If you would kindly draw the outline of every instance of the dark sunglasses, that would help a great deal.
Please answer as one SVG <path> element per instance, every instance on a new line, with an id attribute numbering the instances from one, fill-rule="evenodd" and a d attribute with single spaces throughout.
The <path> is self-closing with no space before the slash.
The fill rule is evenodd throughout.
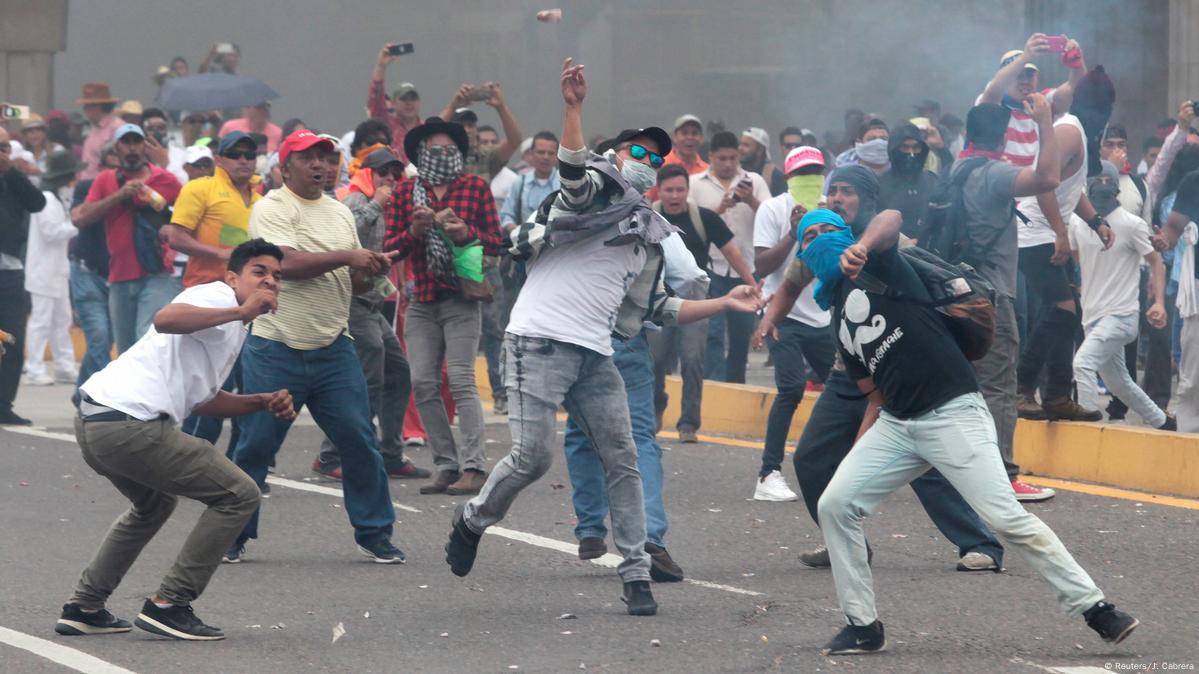
<path id="1" fill-rule="evenodd" d="M 637 160 L 642 160 L 648 155 L 651 166 L 656 169 L 661 167 L 664 162 L 664 158 L 659 154 L 651 152 L 643 146 L 638 144 L 631 144 L 628 148 L 631 157 Z"/>
<path id="2" fill-rule="evenodd" d="M 236 160 L 243 159 L 253 161 L 257 160 L 258 154 L 256 151 L 244 151 L 242 152 L 234 151 L 221 152 L 221 156 L 232 160 Z"/>

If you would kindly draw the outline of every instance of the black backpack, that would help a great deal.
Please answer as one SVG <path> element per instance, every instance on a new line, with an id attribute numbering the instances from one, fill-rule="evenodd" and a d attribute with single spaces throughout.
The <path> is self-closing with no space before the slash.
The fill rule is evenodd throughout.
<path id="1" fill-rule="evenodd" d="M 132 204 L 128 205 L 132 212 L 133 225 L 132 240 L 136 259 L 146 274 L 153 275 L 167 271 L 164 261 L 164 245 L 160 237 L 160 229 L 171 221 L 172 209 L 169 205 L 160 212 L 148 206 Z M 118 170 L 116 176 L 118 188 L 123 187 L 127 180 L 126 176 Z"/>
<path id="2" fill-rule="evenodd" d="M 924 228 L 919 237 L 920 247 L 932 252 L 942 260 L 954 263 L 965 262 L 976 267 L 986 263 L 985 256 L 997 242 L 1004 230 L 999 228 L 991 240 L 981 247 L 975 248 L 970 234 L 968 216 L 964 202 L 964 185 L 972 173 L 990 160 L 984 157 L 971 157 L 959 161 L 950 176 L 942 180 L 931 196 Z"/>
<path id="3" fill-rule="evenodd" d="M 900 249 L 900 253 L 923 282 L 931 300 L 919 300 L 905 295 L 865 272 L 859 274 L 855 283 L 864 290 L 896 300 L 914 303 L 933 309 L 941 314 L 948 329 L 965 357 L 971 361 L 977 361 L 987 354 L 993 341 L 996 325 L 995 290 L 974 268 L 965 263 L 951 264 L 925 249 L 914 246 Z"/>

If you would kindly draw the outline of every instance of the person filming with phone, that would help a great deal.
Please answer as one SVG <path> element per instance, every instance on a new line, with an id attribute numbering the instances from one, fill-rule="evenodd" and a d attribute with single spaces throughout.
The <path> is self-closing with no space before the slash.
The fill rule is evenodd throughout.
<path id="1" fill-rule="evenodd" d="M 711 283 L 709 289 L 709 298 L 722 297 L 740 284 L 754 285 L 753 266 L 754 217 L 760 204 L 771 198 L 769 187 L 760 175 L 748 172 L 741 167 L 738 137 L 730 132 L 719 132 L 711 138 L 708 171 L 690 176 L 690 193 L 697 206 L 715 211 L 733 233 L 735 246 L 726 256 L 722 249 L 711 249 Z M 753 314 L 719 314 L 710 318 L 704 377 L 717 381 L 744 383 L 750 338 L 754 323 Z"/>
<path id="2" fill-rule="evenodd" d="M 371 118 L 383 120 L 390 126 L 392 134 L 392 152 L 406 164 L 411 163 L 412 159 L 408 158 L 404 151 L 404 140 L 407 132 L 423 123 L 420 112 L 420 95 L 413 83 L 402 82 L 389 99 L 385 91 L 385 77 L 387 67 L 399 56 L 413 52 L 413 43 L 387 43 L 381 48 L 377 57 L 368 91 L 367 110 Z"/>

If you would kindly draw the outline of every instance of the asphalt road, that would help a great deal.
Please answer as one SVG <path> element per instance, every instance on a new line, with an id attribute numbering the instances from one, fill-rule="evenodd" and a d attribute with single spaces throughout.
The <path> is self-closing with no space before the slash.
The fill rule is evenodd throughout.
<path id="1" fill-rule="evenodd" d="M 227 631 L 226 641 L 196 644 L 168 641 L 137 630 L 125 635 L 63 638 L 51 631 L 59 610 L 108 525 L 127 507 L 115 490 L 84 464 L 66 426 L 65 408 L 30 409 L 23 410 L 49 429 L 34 436 L 0 429 L 0 507 L 6 515 L 0 557 L 0 672 L 230 672 L 828 672 L 1081 672 L 1157 662 L 1199 666 L 1199 582 L 1195 574 L 1199 511 L 1070 492 L 1031 508 L 1050 524 L 1114 602 L 1138 616 L 1143 624 L 1127 642 L 1115 647 L 1104 644 L 1081 621 L 1060 614 L 1052 592 L 1019 556 L 1009 557 L 1005 574 L 955 572 L 956 552 L 929 523 L 909 489 L 892 496 L 866 525 L 875 550 L 874 577 L 890 649 L 874 657 L 825 658 L 818 650 L 842 625 L 830 572 L 802 568 L 795 555 L 820 543 L 819 533 L 800 504 L 750 501 L 758 454 L 753 448 L 711 443 L 685 446 L 664 438 L 670 550 L 694 582 L 654 586 L 661 608 L 657 617 L 636 618 L 625 615 L 615 570 L 575 558 L 569 484 L 562 461 L 518 500 L 501 533 L 485 536 L 474 572 L 464 580 L 450 575 L 442 551 L 456 497 L 418 495 L 418 482 L 392 481 L 392 495 L 398 504 L 395 542 L 409 555 L 406 566 L 373 565 L 356 552 L 335 483 L 313 477 L 308 470 L 319 443 L 318 431 L 306 422 L 294 428 L 278 458 L 277 482 L 264 508 L 261 539 L 251 542 L 245 564 L 221 567 L 195 609 L 201 617 Z M 201 509 L 186 502 L 151 544 L 108 604 L 116 614 L 131 620 L 168 566 Z M 507 450 L 508 432 L 501 418 L 489 416 L 488 455 L 493 462 Z M 427 450 L 411 455 L 421 466 L 431 464 Z M 27 643 L 38 655 L 12 644 Z M 334 642 L 338 624 L 346 633 Z"/>

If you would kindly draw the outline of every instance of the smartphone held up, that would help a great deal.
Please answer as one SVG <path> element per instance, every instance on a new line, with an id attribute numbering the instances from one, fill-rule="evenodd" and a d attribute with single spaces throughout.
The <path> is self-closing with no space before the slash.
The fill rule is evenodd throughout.
<path id="1" fill-rule="evenodd" d="M 406 43 L 394 43 L 388 46 L 388 51 L 389 55 L 396 56 L 413 53 L 414 49 L 413 43 L 408 42 Z"/>

